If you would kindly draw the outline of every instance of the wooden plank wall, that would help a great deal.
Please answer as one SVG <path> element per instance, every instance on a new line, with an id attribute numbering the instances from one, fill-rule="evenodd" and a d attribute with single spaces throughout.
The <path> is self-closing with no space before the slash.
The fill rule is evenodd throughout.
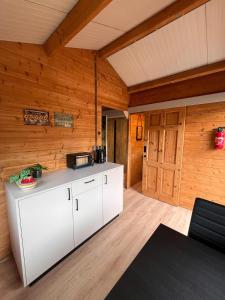
<path id="1" fill-rule="evenodd" d="M 139 141 L 136 141 L 136 130 L 138 119 L 138 115 L 141 117 L 142 123 L 144 127 L 144 114 L 131 114 L 129 117 L 129 126 L 128 147 L 128 161 L 127 186 L 129 187 L 142 180 L 142 173 L 143 157 L 144 141 L 144 137 L 143 135 L 143 140 Z"/>
<path id="2" fill-rule="evenodd" d="M 109 162 L 113 162 L 124 165 L 124 187 L 127 187 L 127 173 L 128 151 L 128 120 L 124 117 L 119 117 L 113 118 L 109 117 L 108 119 L 107 117 L 107 159 Z"/>
<path id="3" fill-rule="evenodd" d="M 129 95 L 128 94 L 126 85 L 124 83 L 117 74 L 109 63 L 105 59 L 97 58 L 98 90 L 98 141 L 99 146 L 101 143 L 102 138 L 101 135 L 101 130 L 102 126 L 101 124 L 102 106 L 119 110 L 124 111 L 128 110 Z"/>
<path id="4" fill-rule="evenodd" d="M 179 198 L 179 205 L 192 210 L 196 196 L 200 197 L 225 205 L 225 192 L 224 188 L 225 182 L 225 148 L 222 150 L 216 150 L 214 147 L 214 140 L 215 134 L 214 129 L 220 127 L 225 127 L 225 102 L 217 102 L 219 103 L 205 104 L 186 107 L 185 130 L 182 163 L 181 184 Z M 135 140 L 137 116 L 138 115 L 134 114 L 130 116 L 129 152 L 128 161 L 128 184 L 131 186 L 141 180 L 142 156 L 143 150 L 143 143 L 138 144 Z"/>
<path id="5" fill-rule="evenodd" d="M 195 197 L 200 197 L 223 204 L 225 206 L 225 149 L 221 150 L 215 150 L 214 145 L 214 128 L 225 126 L 225 102 L 209 104 L 191 106 L 187 107 L 186 122 L 184 141 L 183 163 L 180 196 L 180 205 L 187 208 L 192 209 Z"/>
<path id="6" fill-rule="evenodd" d="M 10 250 L 5 197 L 4 192 L 4 182 L 9 176 L 18 170 L 31 164 L 39 162 L 47 166 L 50 171 L 65 167 L 65 156 L 67 152 L 91 151 L 95 143 L 95 130 L 94 69 L 94 55 L 92 51 L 65 48 L 59 51 L 53 56 L 47 57 L 41 46 L 36 45 L 6 42 L 0 42 L 0 260 L 8 255 Z M 100 60 L 100 70 L 98 77 L 99 92 L 98 96 L 100 101 L 98 105 L 99 119 L 101 119 L 101 105 L 109 105 L 115 108 L 127 109 L 128 103 L 128 97 L 125 86 L 113 69 L 109 65 L 107 61 Z M 31 108 L 50 111 L 51 126 L 46 127 L 32 126 L 24 126 L 23 121 L 23 108 Z M 53 112 L 62 112 L 74 114 L 75 129 L 63 128 L 54 128 L 53 123 Z"/>

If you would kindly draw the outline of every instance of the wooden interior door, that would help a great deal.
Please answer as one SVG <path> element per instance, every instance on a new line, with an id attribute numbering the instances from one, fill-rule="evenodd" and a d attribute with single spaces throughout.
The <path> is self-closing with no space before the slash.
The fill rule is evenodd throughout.
<path id="1" fill-rule="evenodd" d="M 159 165 L 160 143 L 161 133 L 160 135 L 161 127 L 161 113 L 153 113 L 151 114 L 146 114 L 147 124 L 147 156 L 143 163 L 143 179 L 142 183 L 143 187 L 143 193 L 153 198 L 158 199 L 159 197 L 159 190 L 158 188 L 159 184 L 158 179 L 159 181 Z"/>
<path id="2" fill-rule="evenodd" d="M 147 135 L 146 133 L 147 141 L 147 155 L 143 162 L 143 193 L 153 198 L 161 200 L 174 205 L 179 205 L 179 193 L 183 147 L 184 122 L 185 118 L 185 109 L 181 109 L 160 111 L 148 113 L 146 116 L 147 120 L 146 124 Z"/>

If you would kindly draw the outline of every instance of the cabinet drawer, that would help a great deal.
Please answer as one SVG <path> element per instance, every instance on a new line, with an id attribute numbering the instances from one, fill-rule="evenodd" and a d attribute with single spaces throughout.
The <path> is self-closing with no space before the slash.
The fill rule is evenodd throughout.
<path id="1" fill-rule="evenodd" d="M 97 174 L 99 175 L 95 175 L 84 178 L 80 180 L 78 180 L 72 183 L 72 189 L 73 197 L 78 194 L 82 193 L 97 186 L 102 184 L 102 174 Z"/>

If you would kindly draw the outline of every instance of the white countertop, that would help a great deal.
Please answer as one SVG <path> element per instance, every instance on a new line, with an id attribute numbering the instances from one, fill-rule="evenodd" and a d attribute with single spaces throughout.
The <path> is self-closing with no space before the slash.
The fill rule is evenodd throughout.
<path id="1" fill-rule="evenodd" d="M 38 179 L 38 183 L 36 187 L 30 190 L 23 190 L 19 188 L 16 184 L 12 184 L 6 183 L 6 190 L 12 195 L 13 199 L 17 200 L 22 199 L 35 194 L 66 184 L 68 184 L 74 181 L 91 176 L 95 174 L 101 173 L 117 167 L 122 167 L 122 165 L 107 162 L 102 164 L 94 164 L 94 166 L 85 167 L 75 170 L 69 168 L 52 172 L 42 176 L 42 178 Z"/>

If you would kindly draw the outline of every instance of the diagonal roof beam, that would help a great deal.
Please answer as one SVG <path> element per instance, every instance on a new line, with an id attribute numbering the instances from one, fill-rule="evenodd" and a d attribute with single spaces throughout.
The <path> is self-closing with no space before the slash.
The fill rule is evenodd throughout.
<path id="1" fill-rule="evenodd" d="M 146 36 L 175 20 L 191 11 L 208 2 L 210 0 L 178 0 L 173 3 L 143 22 L 127 32 L 118 38 L 102 48 L 99 52 L 99 56 L 105 58 L 115 53 Z"/>
<path id="2" fill-rule="evenodd" d="M 55 54 L 54 53 L 56 50 L 64 46 L 77 34 L 97 15 L 113 0 L 79 0 L 78 2 L 68 14 L 62 22 L 43 45 L 47 55 Z"/>

